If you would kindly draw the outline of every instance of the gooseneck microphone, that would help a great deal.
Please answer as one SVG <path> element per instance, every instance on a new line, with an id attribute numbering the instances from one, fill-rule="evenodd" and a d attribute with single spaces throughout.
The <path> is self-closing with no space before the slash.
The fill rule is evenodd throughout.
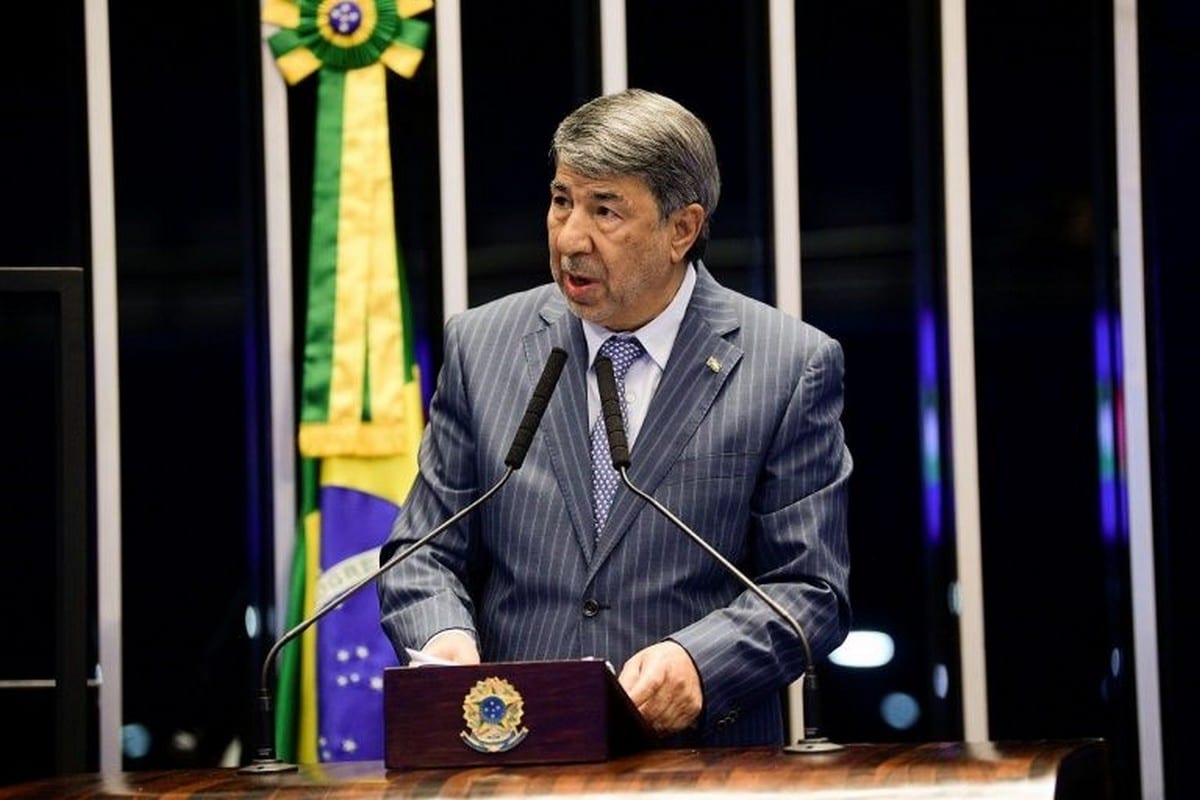
<path id="1" fill-rule="evenodd" d="M 612 362 L 607 356 L 600 356 L 594 361 L 601 402 L 601 411 L 609 444 L 614 469 L 619 473 L 624 484 L 635 494 L 644 500 L 685 534 L 746 588 L 763 602 L 793 630 L 802 646 L 805 659 L 805 668 L 802 678 L 803 707 L 801 717 L 804 736 L 797 742 L 784 747 L 785 751 L 793 753 L 817 753 L 843 749 L 843 745 L 832 742 L 820 734 L 818 689 L 814 660 L 807 636 L 795 617 L 740 570 L 655 498 L 632 482 L 627 471 L 631 464 Z"/>
<path id="2" fill-rule="evenodd" d="M 257 744 L 252 762 L 237 771 L 243 774 L 268 774 L 295 771 L 299 765 L 282 761 L 277 757 L 275 745 L 274 716 L 270 686 L 271 671 L 276 657 L 282 648 L 364 586 L 406 559 L 434 538 L 472 512 L 497 493 L 514 471 L 520 468 L 565 364 L 567 353 L 558 347 L 552 349 L 529 401 L 505 460 L 506 470 L 493 485 L 475 500 L 407 547 L 393 555 L 379 567 L 340 592 L 280 637 L 267 653 L 262 667 L 260 684 L 255 706 Z"/>

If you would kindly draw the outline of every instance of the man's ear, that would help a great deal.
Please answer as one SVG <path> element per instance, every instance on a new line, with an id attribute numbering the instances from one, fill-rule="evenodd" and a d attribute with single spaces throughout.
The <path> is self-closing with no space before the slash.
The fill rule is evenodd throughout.
<path id="1" fill-rule="evenodd" d="M 668 221 L 671 232 L 671 258 L 674 263 L 682 262 L 700 234 L 705 218 L 704 208 L 698 203 L 691 203 L 673 212 Z"/>

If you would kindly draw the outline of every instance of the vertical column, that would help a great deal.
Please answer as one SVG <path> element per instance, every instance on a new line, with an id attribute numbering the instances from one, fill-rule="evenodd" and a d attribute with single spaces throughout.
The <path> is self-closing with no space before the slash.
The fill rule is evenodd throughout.
<path id="1" fill-rule="evenodd" d="M 943 160 L 945 211 L 951 441 L 955 529 L 957 558 L 964 739 L 983 742 L 989 738 L 982 577 L 981 532 L 979 499 L 975 384 L 968 111 L 965 11 L 965 0 L 941 0 L 941 21 Z"/>
<path id="2" fill-rule="evenodd" d="M 279 636 L 286 618 L 292 559 L 297 521 L 295 419 L 293 400 L 293 371 L 294 358 L 292 304 L 293 297 L 290 204 L 290 166 L 286 87 L 264 38 L 262 45 L 262 97 L 267 275 L 268 329 L 270 361 L 272 491 L 274 546 L 274 618 L 262 621 L 261 630 L 267 636 Z"/>
<path id="3" fill-rule="evenodd" d="M 801 258 L 798 171 L 798 125 L 796 87 L 795 30 L 794 6 L 790 0 L 770 0 L 769 14 L 770 90 L 772 158 L 772 195 L 774 251 L 775 303 L 780 309 L 797 317 L 801 316 Z"/>
<path id="4" fill-rule="evenodd" d="M 463 107 L 460 5 L 458 0 L 437 0 L 434 27 L 437 49 L 439 142 L 443 307 L 444 320 L 467 308 L 467 252 Z"/>
<path id="5" fill-rule="evenodd" d="M 107 3 L 102 0 L 88 0 L 84 3 L 88 131 L 93 329 L 95 465 L 99 655 L 102 682 L 99 691 L 100 770 L 117 771 L 121 766 L 122 685 L 121 580 L 120 436 L 115 231 L 110 70 Z"/>
<path id="6" fill-rule="evenodd" d="M 798 118 L 796 93 L 795 22 L 794 6 L 791 0 L 769 0 L 768 25 L 772 185 L 774 292 L 776 307 L 796 317 L 801 317 L 801 262 L 798 173 Z M 788 686 L 788 721 L 789 742 L 804 737 L 803 679 Z"/>
<path id="7" fill-rule="evenodd" d="M 602 92 L 606 94 L 621 91 L 628 87 L 625 0 L 600 0 L 600 21 L 602 84 Z"/>
<path id="8" fill-rule="evenodd" d="M 1147 362 L 1145 334 L 1144 270 L 1142 229 L 1137 0 L 1115 0 L 1114 5 L 1114 48 L 1120 293 L 1124 412 L 1125 481 L 1128 493 L 1130 578 L 1134 643 L 1141 795 L 1148 800 L 1163 797 L 1164 787 L 1160 701 L 1151 478 Z"/>

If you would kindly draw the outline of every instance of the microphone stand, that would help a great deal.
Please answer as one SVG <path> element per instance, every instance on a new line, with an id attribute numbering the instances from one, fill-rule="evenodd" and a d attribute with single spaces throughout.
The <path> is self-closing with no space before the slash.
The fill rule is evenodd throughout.
<path id="1" fill-rule="evenodd" d="M 612 463 L 626 487 L 649 504 L 684 533 L 791 627 L 801 644 L 805 655 L 805 669 L 801 679 L 803 736 L 798 742 L 783 747 L 785 752 L 803 754 L 827 752 L 843 749 L 843 745 L 831 741 L 820 734 L 818 691 L 814 660 L 809 642 L 803 629 L 793 615 L 654 497 L 634 484 L 627 474 L 630 459 L 612 363 L 606 356 L 601 356 L 594 362 L 601 399 L 601 408 L 612 457 Z"/>
<path id="2" fill-rule="evenodd" d="M 561 348 L 555 347 L 551 351 L 505 459 L 506 470 L 496 483 L 479 497 L 403 550 L 395 554 L 375 570 L 340 592 L 305 619 L 282 635 L 269 650 L 263 662 L 260 686 L 255 705 L 257 746 L 251 762 L 237 771 L 242 774 L 266 774 L 298 771 L 298 765 L 280 760 L 275 749 L 274 715 L 270 687 L 271 668 L 280 649 L 364 586 L 401 562 L 492 497 L 523 463 L 530 444 L 561 374 L 568 354 Z"/>

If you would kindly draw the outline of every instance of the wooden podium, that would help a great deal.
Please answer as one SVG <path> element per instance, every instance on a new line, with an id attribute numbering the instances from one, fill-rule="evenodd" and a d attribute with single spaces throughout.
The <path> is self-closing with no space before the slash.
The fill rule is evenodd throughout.
<path id="1" fill-rule="evenodd" d="M 805 797 L 916 800 L 923 798 L 1025 798 L 1105 800 L 1111 796 L 1107 748 L 1102 739 L 999 743 L 850 744 L 833 752 L 791 753 L 780 747 L 689 749 L 654 749 L 652 737 L 608 666 L 597 660 L 390 668 L 384 675 L 385 761 L 303 765 L 291 772 L 242 774 L 235 767 L 65 776 L 0 788 L 0 800 L 15 798 L 251 798 L 493 798 L 563 795 L 610 800 L 642 793 L 681 798 Z"/>
<path id="2" fill-rule="evenodd" d="M 385 764 L 388 769 L 566 763 L 600 761 L 650 747 L 654 739 L 608 665 L 597 659 L 570 661 L 514 662 L 461 666 L 393 667 L 384 672 L 384 718 Z"/>
<path id="3" fill-rule="evenodd" d="M 874 800 L 920 800 L 924 798 L 973 798 L 1103 800 L 1111 797 L 1106 746 L 1099 740 L 1001 743 L 848 744 L 843 750 L 815 755 L 791 755 L 776 747 L 693 750 L 650 750 L 601 762 L 529 766 L 495 766 L 454 769 L 387 770 L 381 761 L 303 765 L 298 772 L 267 775 L 242 775 L 232 768 L 75 775 L 0 788 L 0 800 L 20 798 L 205 798 L 209 800 L 274 797 L 301 800 L 320 798 L 499 798 L 559 795 L 610 800 L 637 794 L 713 800 L 720 798 L 867 798 Z"/>

